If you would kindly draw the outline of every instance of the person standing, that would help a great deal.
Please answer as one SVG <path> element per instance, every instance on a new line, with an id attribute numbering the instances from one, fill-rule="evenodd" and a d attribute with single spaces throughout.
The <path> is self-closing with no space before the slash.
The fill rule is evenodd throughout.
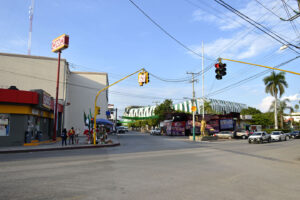
<path id="1" fill-rule="evenodd" d="M 74 139 L 75 131 L 73 127 L 69 130 L 68 134 L 69 138 L 69 145 L 71 144 L 71 140 L 73 145 L 74 143 Z"/>
<path id="2" fill-rule="evenodd" d="M 62 136 L 61 134 L 62 140 L 62 147 L 65 143 L 65 147 L 67 144 L 67 131 L 65 127 L 62 132 Z"/>

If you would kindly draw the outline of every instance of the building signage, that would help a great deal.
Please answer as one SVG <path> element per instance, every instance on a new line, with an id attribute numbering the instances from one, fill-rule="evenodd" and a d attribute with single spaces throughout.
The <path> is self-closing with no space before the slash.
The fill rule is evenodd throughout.
<path id="1" fill-rule="evenodd" d="M 65 34 L 62 35 L 52 41 L 52 52 L 57 52 L 64 49 L 68 48 L 69 44 L 69 36 Z"/>
<path id="2" fill-rule="evenodd" d="M 42 99 L 42 106 L 46 108 L 51 109 L 51 98 L 50 94 L 49 94 L 45 92 L 43 92 Z"/>

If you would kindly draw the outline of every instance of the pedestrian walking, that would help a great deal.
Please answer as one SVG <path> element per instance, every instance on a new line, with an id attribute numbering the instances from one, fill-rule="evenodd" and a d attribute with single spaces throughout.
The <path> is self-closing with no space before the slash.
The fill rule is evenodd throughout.
<path id="1" fill-rule="evenodd" d="M 71 140 L 73 145 L 74 143 L 74 139 L 75 131 L 73 127 L 68 131 L 69 142 L 69 146 L 71 144 Z"/>
<path id="2" fill-rule="evenodd" d="M 62 146 L 64 146 L 64 143 L 66 147 L 67 143 L 67 131 L 65 127 L 62 132 L 62 136 L 61 134 L 62 140 Z"/>

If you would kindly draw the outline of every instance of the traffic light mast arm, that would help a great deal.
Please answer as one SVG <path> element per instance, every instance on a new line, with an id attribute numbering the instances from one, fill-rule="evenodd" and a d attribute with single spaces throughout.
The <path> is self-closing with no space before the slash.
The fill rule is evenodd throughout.
<path id="1" fill-rule="evenodd" d="M 240 63 L 245 64 L 257 66 L 271 69 L 276 70 L 277 70 L 285 72 L 294 74 L 299 75 L 300 75 L 300 73 L 295 72 L 281 69 L 277 68 L 275 68 L 267 66 L 257 64 L 249 63 L 241 61 L 234 60 L 230 59 L 223 58 L 219 58 L 220 62 L 222 60 L 226 60 L 228 61 Z"/>
<path id="2" fill-rule="evenodd" d="M 94 116 L 94 122 L 93 126 L 94 128 L 93 135 L 94 139 L 93 143 L 96 144 L 96 124 L 97 108 L 97 101 L 98 97 L 100 94 L 102 92 L 106 90 L 110 87 L 124 80 L 137 73 L 141 71 L 145 71 L 145 69 L 143 68 L 139 70 L 119 80 L 110 85 L 109 85 L 102 89 L 98 91 L 98 92 L 95 98 Z"/>

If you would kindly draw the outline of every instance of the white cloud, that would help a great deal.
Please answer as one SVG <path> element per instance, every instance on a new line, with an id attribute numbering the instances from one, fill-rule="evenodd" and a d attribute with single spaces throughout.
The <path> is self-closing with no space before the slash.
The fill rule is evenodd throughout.
<path id="1" fill-rule="evenodd" d="M 258 108 L 259 109 L 263 112 L 267 112 L 269 110 L 270 106 L 272 103 L 273 100 L 274 102 L 274 97 L 270 96 L 266 96 L 268 97 L 263 98 L 260 104 L 257 106 Z"/>
<path id="2" fill-rule="evenodd" d="M 291 101 L 299 101 L 300 100 L 299 95 L 300 94 L 296 94 L 288 96 L 284 96 L 280 99 L 289 99 Z"/>

